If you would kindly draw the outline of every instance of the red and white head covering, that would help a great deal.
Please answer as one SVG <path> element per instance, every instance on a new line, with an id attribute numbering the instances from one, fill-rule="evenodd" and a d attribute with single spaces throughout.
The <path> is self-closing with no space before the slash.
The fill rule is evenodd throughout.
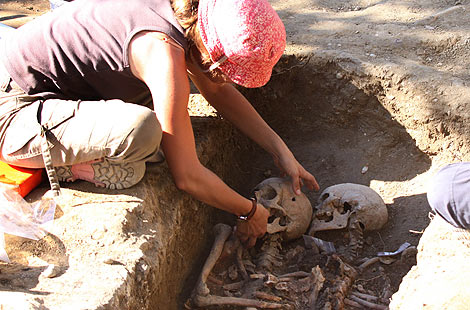
<path id="1" fill-rule="evenodd" d="M 286 33 L 282 21 L 267 0 L 200 0 L 198 8 L 198 24 L 203 43 L 209 53 L 213 63 L 219 62 L 225 57 L 228 58 L 217 67 L 234 82 L 242 86 L 250 88 L 264 86 L 269 80 L 274 66 L 283 54 L 286 44 Z"/>

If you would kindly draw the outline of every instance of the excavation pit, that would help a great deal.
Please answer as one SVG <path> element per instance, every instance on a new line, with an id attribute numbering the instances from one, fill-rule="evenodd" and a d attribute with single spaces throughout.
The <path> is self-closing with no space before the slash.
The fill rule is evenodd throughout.
<path id="1" fill-rule="evenodd" d="M 272 81 L 263 89 L 243 91 L 259 111 L 287 142 L 297 157 L 317 178 L 322 188 L 341 182 L 352 182 L 370 185 L 385 199 L 389 213 L 389 221 L 381 231 L 368 233 L 363 255 L 372 257 L 378 250 L 394 251 L 405 241 L 418 246 L 418 262 L 404 278 L 398 293 L 393 296 L 390 309 L 460 309 L 468 305 L 468 260 L 470 256 L 468 232 L 456 231 L 441 221 L 433 219 L 429 227 L 428 208 L 425 197 L 426 183 L 437 169 L 447 163 L 470 160 L 468 129 L 470 123 L 468 59 L 468 5 L 462 1 L 298 1 L 273 0 L 273 4 L 286 25 L 288 43 L 286 53 L 274 73 Z M 7 251 L 14 264 L 0 264 L 0 309 L 180 309 L 187 299 L 213 240 L 212 225 L 234 219 L 196 201 L 176 190 L 165 164 L 149 165 L 145 180 L 135 188 L 117 193 L 97 190 L 85 183 L 76 183 L 64 189 L 65 202 L 56 214 L 55 228 L 49 236 L 37 242 L 7 236 Z M 260 180 L 277 173 L 270 157 L 247 141 L 203 104 L 193 105 L 198 151 L 201 161 L 244 195 L 251 195 L 251 190 Z M 414 262 L 410 261 L 392 265 L 374 264 L 357 284 L 377 295 L 385 288 L 378 273 L 383 272 L 390 277 L 390 289 L 396 290 L 401 279 Z M 15 27 L 49 10 L 49 1 L 2 1 L 3 22 Z M 321 238 L 341 243 L 345 233 L 322 233 Z M 59 268 L 57 276 L 49 278 L 42 273 L 52 265 Z M 319 193 L 311 193 L 307 195 L 314 205 Z"/>
<path id="2" fill-rule="evenodd" d="M 307 58 L 285 57 L 277 68 L 269 84 L 260 90 L 243 90 L 245 94 L 268 123 L 286 142 L 300 162 L 317 178 L 322 190 L 331 185 L 342 183 L 356 183 L 370 186 L 379 193 L 386 203 L 390 219 L 382 230 L 365 233 L 366 240 L 361 258 L 373 257 L 380 251 L 394 251 L 406 242 L 416 246 L 422 230 L 429 224 L 429 208 L 422 190 L 425 182 L 424 177 L 431 165 L 431 159 L 416 146 L 416 142 L 402 125 L 387 110 L 383 101 L 387 99 L 378 79 L 367 80 L 330 62 L 319 62 L 314 64 Z M 238 163 L 244 169 L 237 169 L 241 182 L 233 186 L 248 197 L 256 184 L 268 177 L 279 175 L 269 155 L 237 135 L 248 149 L 239 152 Z M 414 256 L 393 264 L 377 264 L 371 271 L 365 272 L 355 280 L 355 285 L 375 296 L 397 291 L 402 278 L 415 263 Z M 334 242 L 337 247 L 347 246 L 347 230 L 316 234 L 325 240 Z M 319 193 L 305 191 L 312 205 L 316 206 Z"/>
<path id="3" fill-rule="evenodd" d="M 165 164 L 150 164 L 143 182 L 136 187 L 116 193 L 94 188 L 85 182 L 64 186 L 65 199 L 55 220 L 55 227 L 48 239 L 42 240 L 39 254 L 37 242 L 7 238 L 7 251 L 13 260 L 13 264 L 1 266 L 0 283 L 9 289 L 0 291 L 0 299 L 11 301 L 12 309 L 20 302 L 27 308 L 63 309 L 181 309 L 189 297 L 213 240 L 212 226 L 222 221 L 233 226 L 234 218 L 198 202 L 175 188 Z M 424 192 L 425 181 L 431 166 L 430 157 L 419 148 L 415 139 L 399 121 L 400 111 L 391 109 L 391 100 L 382 86 L 385 82 L 397 94 L 399 88 L 389 80 L 346 69 L 338 63 L 302 56 L 284 56 L 276 67 L 271 81 L 263 89 L 241 90 L 267 122 L 285 141 L 299 161 L 316 177 L 322 189 L 334 184 L 350 182 L 370 186 L 379 193 L 387 205 L 390 219 L 383 229 L 366 234 L 362 257 L 371 257 L 382 251 L 394 251 L 405 241 L 416 247 L 421 233 L 429 223 L 429 211 Z M 249 141 L 205 103 L 199 94 L 192 94 L 190 106 L 200 160 L 240 193 L 249 197 L 256 184 L 268 177 L 279 175 L 270 155 Z M 386 290 L 393 293 L 398 290 L 399 283 L 415 262 L 413 257 L 390 265 L 377 264 L 358 277 L 354 284 L 368 294 L 379 296 Z M 345 231 L 317 235 L 340 246 L 344 246 Z M 57 276 L 49 278 L 42 273 L 52 264 L 60 268 Z M 305 192 L 314 207 L 320 192 Z M 9 309 L 10 302 L 3 309 Z"/>

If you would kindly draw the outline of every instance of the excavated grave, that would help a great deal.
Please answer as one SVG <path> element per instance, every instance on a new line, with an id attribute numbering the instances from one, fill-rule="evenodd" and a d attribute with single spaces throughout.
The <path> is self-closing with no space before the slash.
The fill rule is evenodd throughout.
<path id="1" fill-rule="evenodd" d="M 180 309 L 188 297 L 212 242 L 212 226 L 218 222 L 232 223 L 233 218 L 200 203 L 175 188 L 165 163 L 149 164 L 145 179 L 138 186 L 118 193 L 96 189 L 84 182 L 65 186 L 63 202 L 59 205 L 52 233 L 39 241 L 7 237 L 7 250 L 14 264 L 0 264 L 0 296 L 4 309 L 16 309 L 20 303 L 24 309 L 143 309 Z M 243 91 L 267 121 L 285 140 L 301 163 L 316 176 L 322 188 L 335 184 L 348 182 L 369 185 L 383 197 L 389 211 L 389 221 L 381 231 L 368 233 L 363 256 L 370 256 L 377 252 L 395 250 L 405 241 L 417 246 L 421 231 L 429 224 L 428 207 L 423 193 L 413 194 L 421 190 L 431 166 L 430 158 L 417 147 L 414 139 L 384 106 L 379 79 L 348 71 L 337 64 L 327 61 L 288 56 L 282 58 L 270 83 L 262 89 Z M 242 194 L 249 196 L 255 185 L 264 179 L 277 173 L 270 156 L 242 136 L 195 94 L 191 106 L 200 159 Z M 376 266 L 354 282 L 368 292 L 379 296 L 384 289 L 397 290 L 402 278 L 414 263 L 414 259 L 390 265 Z M 50 278 L 41 274 L 51 263 L 57 267 L 58 275 Z M 322 236 L 340 244 L 346 235 L 340 234 Z M 306 192 L 312 204 L 316 204 L 318 193 Z"/>

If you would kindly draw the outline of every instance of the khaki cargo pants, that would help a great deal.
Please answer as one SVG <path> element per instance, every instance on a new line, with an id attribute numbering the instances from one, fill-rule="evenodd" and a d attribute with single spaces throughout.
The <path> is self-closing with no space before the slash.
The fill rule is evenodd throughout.
<path id="1" fill-rule="evenodd" d="M 154 112 L 146 107 L 117 100 L 85 101 L 79 101 L 52 99 L 43 100 L 37 97 L 27 95 L 22 90 L 9 76 L 0 60 L 0 160 L 13 165 L 32 168 L 40 168 L 45 167 L 44 153 L 50 153 L 50 159 L 52 166 L 72 165 L 106 157 L 109 161 L 117 163 L 156 160 L 162 136 L 161 127 Z M 42 132 L 46 132 L 47 140 L 43 139 Z"/>

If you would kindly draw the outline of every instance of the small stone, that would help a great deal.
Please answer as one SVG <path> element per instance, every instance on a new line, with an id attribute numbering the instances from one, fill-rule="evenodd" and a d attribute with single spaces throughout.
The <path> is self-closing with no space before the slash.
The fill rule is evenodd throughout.
<path id="1" fill-rule="evenodd" d="M 361 171 L 362 174 L 365 174 L 368 170 L 368 166 L 364 166 Z"/>
<path id="2" fill-rule="evenodd" d="M 442 122 L 438 124 L 437 129 L 439 133 L 443 134 L 445 131 L 444 125 Z"/>
<path id="3" fill-rule="evenodd" d="M 59 274 L 60 270 L 61 269 L 57 266 L 53 264 L 50 264 L 41 274 L 42 277 L 50 278 L 54 278 L 55 277 Z"/>
<path id="4" fill-rule="evenodd" d="M 118 261 L 109 257 L 108 257 L 104 259 L 103 262 L 103 263 L 111 265 L 121 265 L 123 264 Z"/>

